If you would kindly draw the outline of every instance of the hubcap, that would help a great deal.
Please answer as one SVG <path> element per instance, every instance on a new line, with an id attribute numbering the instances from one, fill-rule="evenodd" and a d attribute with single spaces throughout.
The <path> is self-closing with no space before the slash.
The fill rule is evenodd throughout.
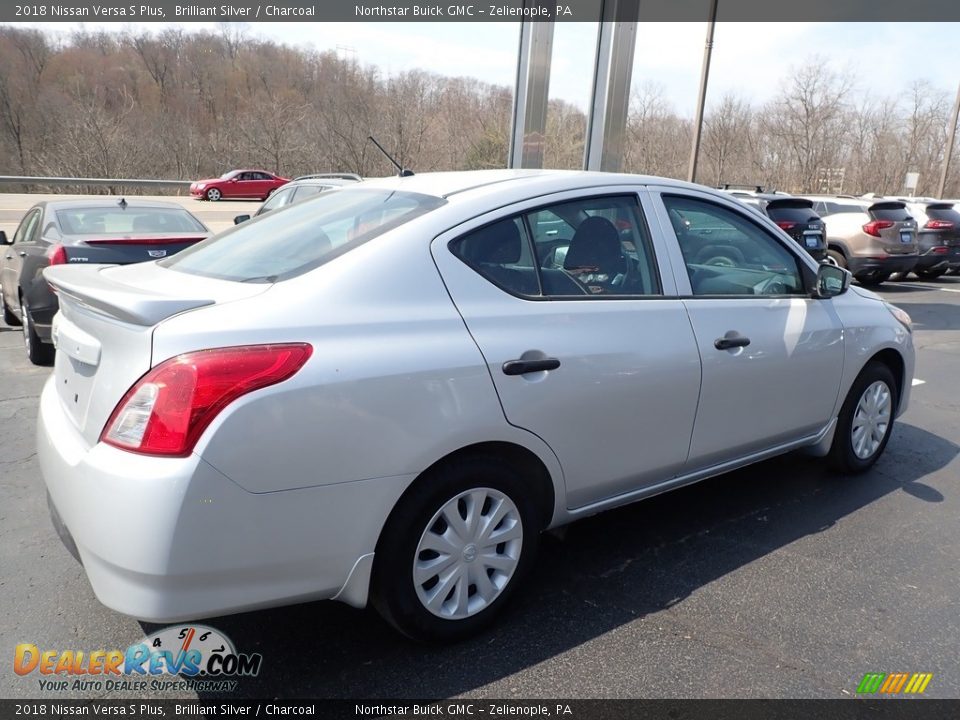
<path id="1" fill-rule="evenodd" d="M 884 381 L 876 381 L 865 390 L 860 399 L 852 421 L 851 441 L 854 452 L 859 459 L 866 460 L 877 452 L 889 428 L 892 408 L 892 399 L 890 389 Z"/>
<path id="2" fill-rule="evenodd" d="M 413 579 L 418 599 L 432 614 L 445 619 L 462 619 L 474 615 L 490 605 L 506 587 L 517 567 L 522 550 L 523 530 L 519 511 L 511 499 L 499 491 L 488 488 L 476 488 L 459 494 L 445 503 L 431 519 L 418 544 L 413 565 Z"/>

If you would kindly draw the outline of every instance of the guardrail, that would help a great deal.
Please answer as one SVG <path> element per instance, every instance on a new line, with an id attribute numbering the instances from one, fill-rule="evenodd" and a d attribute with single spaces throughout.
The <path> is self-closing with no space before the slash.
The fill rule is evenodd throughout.
<path id="1" fill-rule="evenodd" d="M 13 184 L 59 186 L 80 186 L 87 185 L 137 187 L 163 187 L 188 188 L 192 181 L 187 180 L 128 179 L 90 178 L 50 177 L 26 176 L 0 176 L 0 184 Z"/>

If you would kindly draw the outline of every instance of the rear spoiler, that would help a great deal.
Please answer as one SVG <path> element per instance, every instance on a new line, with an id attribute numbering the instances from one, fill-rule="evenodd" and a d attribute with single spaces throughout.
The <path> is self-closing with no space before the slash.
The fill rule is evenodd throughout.
<path id="1" fill-rule="evenodd" d="M 767 209 L 787 208 L 808 209 L 812 209 L 815 203 L 807 198 L 787 197 L 785 198 L 779 198 L 770 200 L 767 204 Z"/>
<path id="2" fill-rule="evenodd" d="M 956 204 L 952 203 L 943 201 L 938 201 L 934 202 L 931 202 L 926 205 L 926 209 L 931 210 L 949 210 L 954 208 Z"/>
<path id="3" fill-rule="evenodd" d="M 892 201 L 888 200 L 875 203 L 868 207 L 868 211 L 883 210 L 889 210 L 906 209 L 906 204 L 901 201 Z"/>
<path id="4" fill-rule="evenodd" d="M 115 281 L 105 276 L 103 271 L 117 266 L 107 265 L 96 267 L 86 266 L 54 265 L 46 268 L 43 272 L 44 278 L 59 295 L 65 296 L 80 305 L 121 321 L 142 326 L 151 326 L 175 314 L 200 307 L 214 304 L 215 300 L 206 298 L 190 298 L 164 295 Z"/>

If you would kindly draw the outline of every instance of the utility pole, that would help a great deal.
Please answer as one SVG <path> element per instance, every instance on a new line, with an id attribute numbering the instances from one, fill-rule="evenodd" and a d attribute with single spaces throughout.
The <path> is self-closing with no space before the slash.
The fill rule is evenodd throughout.
<path id="1" fill-rule="evenodd" d="M 717 13 L 718 0 L 711 0 L 710 18 L 708 25 L 697 108 L 694 126 L 693 139 L 689 164 L 688 181 L 695 182 L 705 106 L 709 70 L 713 45 L 714 31 Z"/>
<path id="2" fill-rule="evenodd" d="M 937 194 L 937 198 L 942 199 L 945 189 L 949 166 L 953 150 L 958 120 L 958 115 L 960 115 L 960 86 L 958 86 L 958 91 L 956 101 L 953 110 L 952 118 L 947 140 L 946 150 L 941 173 Z"/>

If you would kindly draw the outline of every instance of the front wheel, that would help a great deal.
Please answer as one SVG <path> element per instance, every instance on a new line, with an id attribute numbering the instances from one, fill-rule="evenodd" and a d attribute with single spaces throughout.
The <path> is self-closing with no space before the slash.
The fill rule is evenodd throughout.
<path id="1" fill-rule="evenodd" d="M 218 201 L 222 198 L 222 194 L 220 190 L 216 188 L 211 188 L 207 190 L 205 195 L 207 200 L 213 202 Z"/>
<path id="2" fill-rule="evenodd" d="M 492 622 L 530 566 L 536 553 L 542 521 L 530 484 L 510 464 L 494 456 L 484 456 L 445 465 L 426 476 L 399 503 L 386 524 L 377 547 L 371 589 L 371 603 L 392 626 L 413 639 L 431 642 L 450 642 L 474 634 Z"/>
<path id="3" fill-rule="evenodd" d="M 898 401 L 897 387 L 893 374 L 889 367 L 879 362 L 874 361 L 867 364 L 853 384 L 845 400 L 838 418 L 838 424 L 829 455 L 830 465 L 836 470 L 847 473 L 861 473 L 869 469 L 883 453 L 891 433 Z"/>
<path id="4" fill-rule="evenodd" d="M 917 270 L 913 271 L 921 278 L 926 279 L 935 279 L 940 277 L 946 273 L 946 269 L 937 269 L 935 270 Z"/>
<path id="5" fill-rule="evenodd" d="M 832 264 L 845 269 L 847 268 L 847 262 L 845 257 L 842 253 L 832 249 L 827 252 L 828 259 L 832 260 Z"/>

